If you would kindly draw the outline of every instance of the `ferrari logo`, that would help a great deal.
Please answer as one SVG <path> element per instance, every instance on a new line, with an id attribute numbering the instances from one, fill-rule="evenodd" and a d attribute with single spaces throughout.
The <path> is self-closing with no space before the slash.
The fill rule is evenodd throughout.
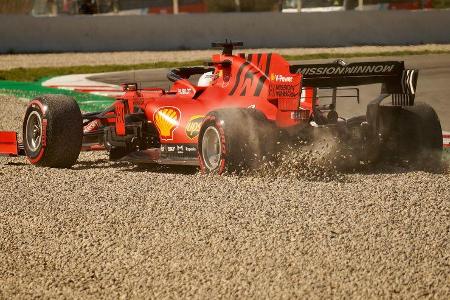
<path id="1" fill-rule="evenodd" d="M 154 117 L 154 122 L 160 134 L 161 140 L 173 140 L 173 133 L 179 125 L 180 119 L 181 114 L 178 108 L 172 107 L 162 107 L 155 112 Z"/>

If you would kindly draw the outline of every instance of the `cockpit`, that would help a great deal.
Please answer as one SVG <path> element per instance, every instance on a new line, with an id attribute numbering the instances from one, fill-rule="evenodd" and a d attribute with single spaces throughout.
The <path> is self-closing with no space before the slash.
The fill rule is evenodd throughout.
<path id="1" fill-rule="evenodd" d="M 171 92 L 175 92 L 182 95 L 184 94 L 187 95 L 191 93 L 191 91 L 195 93 L 196 92 L 204 89 L 209 86 L 214 79 L 214 73 L 215 69 L 211 67 L 185 67 L 173 69 L 168 72 L 167 77 L 173 84 L 170 90 Z"/>

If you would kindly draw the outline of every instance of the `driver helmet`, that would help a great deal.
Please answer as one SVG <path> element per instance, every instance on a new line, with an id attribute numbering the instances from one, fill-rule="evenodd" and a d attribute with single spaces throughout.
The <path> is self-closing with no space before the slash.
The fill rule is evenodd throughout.
<path id="1" fill-rule="evenodd" d="M 197 86 L 202 87 L 207 87 L 210 85 L 214 78 L 215 77 L 212 71 L 208 72 L 207 72 L 201 75 L 201 77 L 199 78 Z"/>

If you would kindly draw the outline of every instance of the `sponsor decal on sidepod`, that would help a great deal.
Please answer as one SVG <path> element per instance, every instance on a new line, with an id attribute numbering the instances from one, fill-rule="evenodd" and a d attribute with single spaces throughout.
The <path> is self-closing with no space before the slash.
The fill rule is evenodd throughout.
<path id="1" fill-rule="evenodd" d="M 191 139 L 193 139 L 198 136 L 200 129 L 200 127 L 203 121 L 204 117 L 203 115 L 195 115 L 191 117 L 186 126 L 185 131 L 187 136 Z"/>
<path id="2" fill-rule="evenodd" d="M 154 122 L 160 133 L 161 140 L 173 140 L 173 133 L 179 125 L 181 117 L 180 109 L 173 107 L 161 107 L 155 112 L 154 117 Z"/>

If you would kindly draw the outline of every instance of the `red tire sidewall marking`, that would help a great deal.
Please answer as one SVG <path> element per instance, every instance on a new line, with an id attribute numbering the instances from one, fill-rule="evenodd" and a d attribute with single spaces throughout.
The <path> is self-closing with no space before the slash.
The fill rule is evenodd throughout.
<path id="1" fill-rule="evenodd" d="M 201 144 L 203 140 L 203 136 L 199 136 L 198 143 L 198 148 L 197 146 L 198 152 L 198 158 L 201 172 L 205 174 L 207 173 L 206 167 L 203 161 L 202 151 Z M 201 128 L 208 122 L 212 120 L 212 116 L 206 116 L 203 121 L 201 127 Z M 203 134 L 203 132 L 200 133 Z"/>
<path id="2" fill-rule="evenodd" d="M 39 109 L 41 113 L 42 117 L 42 134 L 41 141 L 42 145 L 40 150 L 37 156 L 33 158 L 28 155 L 28 153 L 27 152 L 27 157 L 30 162 L 30 163 L 35 164 L 39 162 L 42 158 L 44 154 L 47 143 L 46 143 L 47 138 L 46 133 L 48 121 L 45 117 L 45 112 L 43 104 L 38 100 L 34 100 L 29 103 L 28 107 L 37 106 Z"/>
<path id="3" fill-rule="evenodd" d="M 219 130 L 221 147 L 221 157 L 218 172 L 219 175 L 223 173 L 225 170 L 225 160 L 227 152 L 226 145 L 225 135 L 224 130 L 222 126 L 219 122 L 220 121 L 216 120 L 215 124 L 218 130 Z"/>
<path id="4" fill-rule="evenodd" d="M 221 151 L 221 157 L 218 170 L 218 175 L 222 174 L 225 170 L 225 165 L 226 147 L 224 130 L 216 116 L 211 115 L 209 116 L 208 116 L 204 119 L 203 124 L 206 124 L 210 122 L 213 123 L 218 130 L 220 135 Z M 203 161 L 201 146 L 199 142 L 198 152 L 199 162 L 202 173 L 207 173 L 207 169 Z"/>

